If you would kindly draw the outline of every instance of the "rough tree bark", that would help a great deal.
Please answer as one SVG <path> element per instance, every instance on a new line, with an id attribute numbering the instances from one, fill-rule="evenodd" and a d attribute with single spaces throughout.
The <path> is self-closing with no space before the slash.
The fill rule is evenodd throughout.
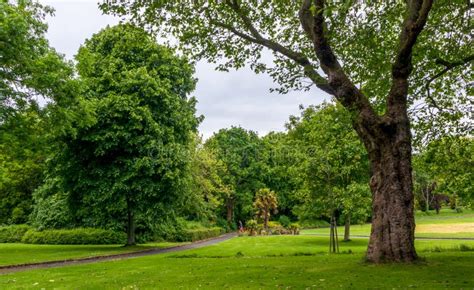
<path id="1" fill-rule="evenodd" d="M 304 30 L 313 43 L 314 49 L 322 69 L 328 77 L 328 82 L 333 91 L 333 95 L 353 114 L 353 126 L 368 151 L 372 174 L 370 185 L 373 196 L 372 217 L 372 226 L 369 244 L 367 252 L 367 260 L 378 263 L 386 261 L 409 262 L 416 260 L 417 256 L 414 245 L 414 234 L 415 224 L 414 220 L 412 172 L 411 159 L 411 139 L 410 126 L 407 110 L 408 78 L 412 69 L 412 50 L 418 36 L 425 24 L 432 4 L 432 0 L 416 0 L 408 1 L 407 12 L 400 36 L 398 52 L 392 66 L 392 84 L 386 103 L 387 107 L 385 115 L 381 116 L 375 113 L 368 99 L 350 80 L 343 70 L 326 38 L 324 16 L 325 0 L 304 0 L 299 15 Z"/>

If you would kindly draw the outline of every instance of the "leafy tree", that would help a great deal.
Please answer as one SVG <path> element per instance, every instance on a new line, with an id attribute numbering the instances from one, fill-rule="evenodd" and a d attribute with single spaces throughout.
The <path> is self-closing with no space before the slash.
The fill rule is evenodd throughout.
<path id="1" fill-rule="evenodd" d="M 472 204 L 474 197 L 474 179 L 472 169 L 474 162 L 474 143 L 472 138 L 468 137 L 453 137 L 447 136 L 431 142 L 420 153 L 415 156 L 415 184 L 416 194 L 423 196 L 424 203 L 426 207 L 443 197 L 439 194 L 445 194 L 450 196 L 454 199 L 460 199 L 460 202 L 466 205 Z"/>
<path id="2" fill-rule="evenodd" d="M 0 1 L 0 153 L 0 223 L 25 223 L 32 209 L 32 193 L 42 182 L 45 161 L 51 149 L 51 142 L 48 138 L 54 124 L 58 130 L 62 130 L 62 122 L 67 115 L 65 107 L 74 103 L 78 83 L 73 80 L 73 69 L 72 65 L 64 61 L 62 56 L 57 53 L 50 47 L 45 37 L 46 30 L 45 17 L 52 13 L 52 9 L 32 1 Z M 48 105 L 42 107 L 38 105 L 38 100 L 48 101 Z"/>
<path id="3" fill-rule="evenodd" d="M 368 158 L 363 146 L 350 126 L 350 115 L 339 105 L 326 103 L 320 106 L 309 107 L 302 112 L 301 117 L 292 117 L 288 126 L 289 130 L 288 134 L 293 140 L 293 148 L 302 153 L 297 162 L 300 172 L 303 172 L 303 182 L 300 189 L 301 205 L 296 209 L 301 219 L 325 217 L 333 218 L 340 214 L 344 217 L 347 226 L 345 237 L 349 240 L 349 228 L 351 217 L 359 221 L 365 221 L 370 212 L 370 192 L 367 185 L 368 173 Z"/>
<path id="4" fill-rule="evenodd" d="M 54 161 L 55 167 L 53 171 L 60 177 L 60 189 L 68 194 L 68 199 L 73 211 L 76 223 L 81 225 L 107 227 L 119 227 L 126 230 L 128 236 L 127 245 L 136 244 L 135 234 L 138 219 L 140 228 L 155 222 L 157 218 L 172 212 L 172 204 L 178 204 L 182 197 L 188 165 L 188 148 L 199 121 L 195 116 L 195 99 L 186 97 L 194 88 L 193 68 L 184 58 L 175 56 L 171 50 L 156 43 L 154 38 L 142 30 L 131 25 L 119 25 L 104 29 L 85 42 L 76 56 L 79 75 L 85 87 L 86 102 L 93 111 L 95 119 L 91 124 L 80 126 L 73 132 L 62 136 L 63 150 L 58 153 Z"/>
<path id="5" fill-rule="evenodd" d="M 287 133 L 280 132 L 272 132 L 261 138 L 263 145 L 261 160 L 264 165 L 263 176 L 263 183 L 276 192 L 278 201 L 278 214 L 285 215 L 289 217 L 296 218 L 292 210 L 299 202 L 297 195 L 297 189 L 301 188 L 300 184 L 302 179 L 298 178 L 299 174 L 298 169 L 297 162 L 299 154 L 292 145 Z"/>
<path id="6" fill-rule="evenodd" d="M 222 191 L 225 209 L 225 217 L 230 226 L 237 220 L 247 220 L 253 213 L 252 205 L 254 194 L 258 189 L 264 187 L 262 180 L 262 172 L 263 164 L 259 157 L 261 149 L 261 143 L 259 138 L 255 132 L 248 131 L 240 127 L 233 127 L 229 129 L 221 129 L 206 141 L 205 145 L 225 167 L 225 171 L 222 171 L 221 179 L 223 183 L 228 190 Z"/>
<path id="7" fill-rule="evenodd" d="M 201 220 L 212 221 L 216 221 L 218 217 L 217 212 L 219 208 L 223 205 L 223 197 L 229 195 L 231 190 L 228 186 L 224 184 L 222 177 L 227 175 L 225 166 L 222 161 L 217 159 L 214 153 L 202 144 L 200 138 L 193 144 L 190 166 L 189 183 L 190 187 L 186 196 L 187 200 L 185 203 L 184 214 L 187 218 Z"/>
<path id="8" fill-rule="evenodd" d="M 0 34 L 0 123 L 3 123 L 8 116 L 23 108 L 28 108 L 28 104 L 35 104 L 38 99 L 48 99 L 56 101 L 66 100 L 70 97 L 72 92 L 71 88 L 72 82 L 64 82 L 72 76 L 73 71 L 72 66 L 64 61 L 62 56 L 50 47 L 45 36 L 47 29 L 45 21 L 46 16 L 52 14 L 53 10 L 36 2 L 27 0 L 20 0 L 16 1 L 1 1 L 0 6 L 0 24 L 1 28 Z"/>
<path id="9" fill-rule="evenodd" d="M 0 224 L 21 223 L 25 223 L 32 209 L 33 200 L 32 195 L 35 189 L 42 183 L 44 166 L 45 160 L 47 156 L 49 147 L 45 137 L 46 125 L 40 109 L 37 107 L 30 107 L 29 109 L 11 114 L 4 123 L 0 125 Z"/>
<path id="10" fill-rule="evenodd" d="M 253 205 L 256 210 L 256 216 L 263 220 L 264 229 L 268 229 L 268 222 L 272 213 L 276 213 L 278 206 L 278 201 L 275 192 L 267 188 L 262 188 L 264 189 L 260 189 L 256 192 L 255 199 Z"/>
<path id="11" fill-rule="evenodd" d="M 285 92 L 291 89 L 306 89 L 313 85 L 337 99 L 351 114 L 352 124 L 368 153 L 371 166 L 371 179 L 370 186 L 373 196 L 372 230 L 366 258 L 372 262 L 392 261 L 414 261 L 417 257 L 414 245 L 414 208 L 411 156 L 412 151 L 411 120 L 422 133 L 419 139 L 424 139 L 424 133 L 444 131 L 443 127 L 427 124 L 437 124 L 449 128 L 463 120 L 462 115 L 473 105 L 468 102 L 469 83 L 472 79 L 472 54 L 470 32 L 471 3 L 463 0 L 449 1 L 418 0 L 377 2 L 316 0 L 280 1 L 227 0 L 223 1 L 120 1 L 104 2 L 101 6 L 105 12 L 131 16 L 133 22 L 152 28 L 165 37 L 171 35 L 178 39 L 181 50 L 197 59 L 204 58 L 214 63 L 224 60 L 218 67 L 223 70 L 242 67 L 247 64 L 257 72 L 268 72 L 281 86 L 280 91 Z M 274 66 L 269 66 L 261 58 L 263 50 L 270 50 L 274 55 Z"/>

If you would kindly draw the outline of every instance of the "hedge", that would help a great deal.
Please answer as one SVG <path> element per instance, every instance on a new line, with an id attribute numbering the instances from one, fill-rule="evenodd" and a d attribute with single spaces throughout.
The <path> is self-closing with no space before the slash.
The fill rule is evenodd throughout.
<path id="1" fill-rule="evenodd" d="M 14 243 L 21 242 L 22 238 L 27 231 L 31 229 L 31 227 L 27 225 L 9 225 L 11 226 L 6 226 L 0 227 L 0 243 Z"/>
<path id="2" fill-rule="evenodd" d="M 77 228 L 75 229 L 47 230 L 39 231 L 29 230 L 25 233 L 21 241 L 24 243 L 35 244 L 125 244 L 126 240 L 126 234 L 109 230 L 90 228 Z"/>
<path id="3" fill-rule="evenodd" d="M 185 230 L 181 238 L 182 241 L 188 241 L 193 242 L 195 241 L 207 239 L 218 236 L 225 233 L 225 229 L 218 227 L 212 227 L 212 228 L 190 229 Z"/>

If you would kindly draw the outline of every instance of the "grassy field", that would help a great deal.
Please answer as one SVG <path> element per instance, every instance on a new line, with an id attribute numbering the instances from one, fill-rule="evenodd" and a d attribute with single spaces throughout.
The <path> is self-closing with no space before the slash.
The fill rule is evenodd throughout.
<path id="1" fill-rule="evenodd" d="M 474 238 L 474 210 L 466 210 L 462 213 L 457 213 L 451 210 L 445 209 L 440 212 L 439 215 L 432 212 L 428 215 L 418 212 L 416 216 L 416 237 L 447 238 Z M 351 225 L 351 235 L 359 235 L 368 236 L 370 233 L 370 224 L 366 224 L 362 225 Z M 308 234 L 329 235 L 329 229 L 325 228 L 321 228 L 317 229 L 312 229 L 302 230 L 300 234 Z M 343 236 L 344 229 L 342 226 L 338 228 L 338 233 Z"/>
<path id="2" fill-rule="evenodd" d="M 167 289 L 174 288 L 231 288 L 235 289 L 248 288 L 282 288 L 291 287 L 296 289 L 317 288 L 402 288 L 416 287 L 426 289 L 449 288 L 474 288 L 474 241 L 417 241 L 417 248 L 424 261 L 414 265 L 372 265 L 364 263 L 363 258 L 367 240 L 359 239 L 346 243 L 341 243 L 341 254 L 327 254 L 329 240 L 325 237 L 305 236 L 270 236 L 266 237 L 238 237 L 219 244 L 195 250 L 116 261 L 38 270 L 0 275 L 0 288 L 43 288 L 68 289 L 73 288 L 100 289 L 137 288 L 141 289 L 154 288 Z"/>
<path id="3" fill-rule="evenodd" d="M 80 258 L 115 254 L 131 252 L 155 248 L 169 247 L 178 244 L 176 243 L 163 242 L 165 243 L 157 243 L 128 247 L 124 247 L 120 245 L 43 245 L 21 244 L 4 244 L 0 243 L 0 266 L 17 264 L 41 262 L 76 258 Z"/>

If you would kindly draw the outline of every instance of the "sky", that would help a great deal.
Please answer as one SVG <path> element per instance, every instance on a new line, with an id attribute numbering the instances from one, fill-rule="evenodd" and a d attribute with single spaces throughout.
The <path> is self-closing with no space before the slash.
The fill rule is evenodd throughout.
<path id="1" fill-rule="evenodd" d="M 283 95 L 276 92 L 271 93 L 268 89 L 278 87 L 269 76 L 261 74 L 257 75 L 248 68 L 227 72 L 215 71 L 212 64 L 201 61 L 196 66 L 197 88 L 192 94 L 198 100 L 197 113 L 204 116 L 204 120 L 199 127 L 199 131 L 205 139 L 222 128 L 228 128 L 232 126 L 240 126 L 246 129 L 256 131 L 260 135 L 264 135 L 271 131 L 282 131 L 290 115 L 300 115 L 300 104 L 305 107 L 321 103 L 324 99 L 329 99 L 327 95 L 317 89 L 313 89 L 308 92 L 293 92 Z M 49 29 L 47 35 L 50 45 L 69 59 L 73 58 L 82 43 L 107 25 L 113 25 L 118 23 L 119 19 L 109 15 L 103 15 L 97 6 L 97 0 L 40 0 L 40 2 L 55 8 L 55 16 L 47 18 Z"/>

